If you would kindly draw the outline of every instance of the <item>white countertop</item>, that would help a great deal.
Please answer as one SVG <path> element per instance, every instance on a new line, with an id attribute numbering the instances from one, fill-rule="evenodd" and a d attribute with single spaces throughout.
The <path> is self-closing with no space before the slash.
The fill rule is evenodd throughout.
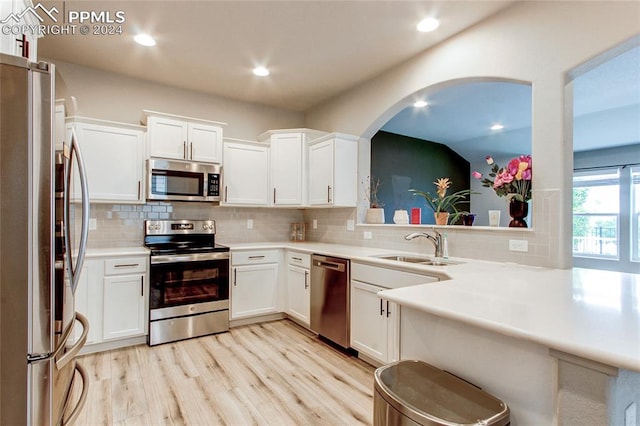
<path id="1" fill-rule="evenodd" d="M 127 256 L 142 255 L 149 255 L 150 251 L 146 247 L 142 246 L 124 246 L 122 247 L 110 247 L 92 248 L 88 248 L 85 255 L 87 258 L 100 257 Z"/>
<path id="2" fill-rule="evenodd" d="M 465 262 L 459 265 L 437 266 L 426 266 L 378 259 L 372 256 L 403 252 L 392 250 L 307 242 L 303 243 L 281 242 L 279 243 L 231 244 L 232 250 L 279 248 L 293 249 L 304 252 L 326 254 L 398 269 L 438 276 L 441 282 L 381 291 L 378 296 L 405 306 L 467 323 L 503 334 L 535 342 L 554 349 L 613 366 L 640 372 L 640 274 L 629 274 L 597 270 L 577 269 L 561 270 L 465 259 L 451 259 Z"/>

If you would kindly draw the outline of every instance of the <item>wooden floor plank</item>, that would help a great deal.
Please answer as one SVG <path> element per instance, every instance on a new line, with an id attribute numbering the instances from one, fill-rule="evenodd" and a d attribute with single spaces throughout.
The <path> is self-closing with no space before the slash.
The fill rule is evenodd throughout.
<path id="1" fill-rule="evenodd" d="M 84 356 L 79 359 L 88 371 L 90 382 L 88 400 L 76 425 L 234 425 L 371 425 L 372 418 L 373 367 L 321 341 L 311 332 L 288 320 L 234 327 L 230 332 L 151 347 L 144 345 Z"/>

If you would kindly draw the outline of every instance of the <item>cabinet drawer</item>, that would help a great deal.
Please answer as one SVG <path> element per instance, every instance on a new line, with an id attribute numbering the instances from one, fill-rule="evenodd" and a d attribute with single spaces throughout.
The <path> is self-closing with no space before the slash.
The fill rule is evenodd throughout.
<path id="1" fill-rule="evenodd" d="M 310 254 L 288 251 L 287 254 L 287 264 L 299 266 L 305 268 L 310 268 L 311 258 Z"/>
<path id="2" fill-rule="evenodd" d="M 121 258 L 105 259 L 105 275 L 115 275 L 137 273 L 146 273 L 148 261 L 149 263 L 148 257 L 123 257 Z"/>
<path id="3" fill-rule="evenodd" d="M 434 276 L 418 274 L 373 266 L 355 263 L 351 263 L 351 279 L 356 280 L 386 288 L 398 288 L 408 286 L 436 282 L 440 280 Z"/>
<path id="4" fill-rule="evenodd" d="M 261 250 L 259 251 L 246 251 L 232 252 L 231 255 L 233 265 L 259 264 L 270 263 L 279 263 L 279 250 Z"/>

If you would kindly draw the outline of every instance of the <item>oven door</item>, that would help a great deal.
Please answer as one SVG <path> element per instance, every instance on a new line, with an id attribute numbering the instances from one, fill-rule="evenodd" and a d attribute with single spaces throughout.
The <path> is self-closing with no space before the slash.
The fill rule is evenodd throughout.
<path id="1" fill-rule="evenodd" d="M 150 279 L 150 319 L 153 320 L 229 308 L 229 252 L 199 253 L 198 254 L 151 256 Z"/>

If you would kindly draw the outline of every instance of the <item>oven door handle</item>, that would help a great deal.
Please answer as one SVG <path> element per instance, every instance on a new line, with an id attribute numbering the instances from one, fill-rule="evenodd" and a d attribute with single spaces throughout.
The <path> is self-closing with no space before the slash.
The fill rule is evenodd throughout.
<path id="1" fill-rule="evenodd" d="M 150 258 L 150 262 L 152 265 L 155 264 L 176 263 L 183 262 L 206 261 L 211 260 L 225 260 L 230 258 L 229 253 L 227 252 L 214 252 L 212 253 L 200 253 L 190 254 L 168 255 L 152 255 Z"/>

